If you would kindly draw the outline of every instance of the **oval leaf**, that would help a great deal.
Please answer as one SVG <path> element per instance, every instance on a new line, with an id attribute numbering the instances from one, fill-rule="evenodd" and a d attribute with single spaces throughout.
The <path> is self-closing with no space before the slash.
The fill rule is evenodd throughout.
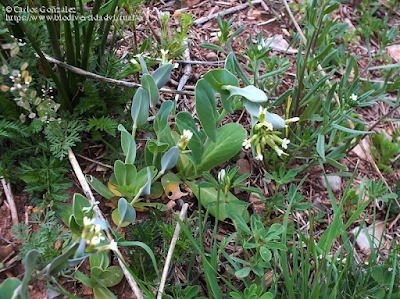
<path id="1" fill-rule="evenodd" d="M 165 85 L 168 81 L 171 75 L 171 72 L 174 66 L 173 65 L 173 64 L 168 63 L 161 66 L 155 71 L 153 72 L 151 76 L 152 76 L 158 88 L 160 88 Z"/>
<path id="2" fill-rule="evenodd" d="M 177 146 L 173 146 L 175 147 L 170 148 L 163 156 L 161 160 L 161 169 L 160 173 L 165 173 L 165 171 L 170 169 L 174 167 L 178 161 L 179 155 L 179 150 Z"/>
<path id="3" fill-rule="evenodd" d="M 124 126 L 120 124 L 118 127 L 118 130 L 121 131 L 121 146 L 126 157 L 125 159 L 125 163 L 132 164 L 135 162 L 136 156 L 136 143 L 134 137 L 126 130 Z"/>
<path id="4" fill-rule="evenodd" d="M 269 262 L 271 260 L 272 256 L 272 254 L 270 250 L 263 246 L 261 246 L 260 250 L 260 254 L 262 258 L 265 262 Z"/>
<path id="5" fill-rule="evenodd" d="M 279 130 L 285 127 L 285 121 L 278 115 L 273 113 L 267 112 L 266 111 L 265 117 L 265 121 L 271 123 L 273 127 L 274 128 Z"/>
<path id="6" fill-rule="evenodd" d="M 155 81 L 152 76 L 148 75 L 143 75 L 142 80 L 141 80 L 143 88 L 146 90 L 149 96 L 149 99 L 150 107 L 154 108 L 158 101 L 160 96 L 159 90 L 157 86 Z"/>
<path id="7" fill-rule="evenodd" d="M 119 202 L 118 203 L 118 212 L 120 216 L 121 219 L 120 222 L 127 222 L 131 223 L 135 220 L 136 216 L 136 212 L 133 207 L 129 204 L 128 203 L 125 198 L 120 198 Z"/>
<path id="8" fill-rule="evenodd" d="M 239 278 L 243 278 L 247 277 L 250 273 L 250 268 L 246 267 L 244 268 L 243 268 L 235 272 L 235 276 Z"/>
<path id="9" fill-rule="evenodd" d="M 234 123 L 230 123 L 221 127 L 217 131 L 217 142 L 207 141 L 204 147 L 204 152 L 201 164 L 197 168 L 197 174 L 201 174 L 203 171 L 207 171 L 227 161 L 237 154 L 240 150 L 242 146 L 243 141 L 246 137 L 246 130 L 239 124 Z"/>
<path id="10" fill-rule="evenodd" d="M 133 122 L 133 126 L 135 129 L 142 125 L 146 123 L 148 117 L 149 105 L 149 95 L 147 91 L 141 87 L 136 91 L 136 92 L 132 101 L 131 114 Z"/>
<path id="11" fill-rule="evenodd" d="M 223 88 L 224 85 L 239 86 L 239 84 L 238 80 L 232 73 L 225 69 L 215 69 L 217 70 L 212 70 L 208 72 L 204 75 L 204 78 L 214 90 L 221 94 L 229 95 L 229 91 Z"/>
<path id="12" fill-rule="evenodd" d="M 238 87 L 229 85 L 225 85 L 221 87 L 228 91 L 231 97 L 235 95 L 239 96 L 243 96 L 244 97 L 251 102 L 260 103 L 266 102 L 268 99 L 267 95 L 261 90 L 252 85 L 247 86 L 243 88 Z"/>
<path id="13" fill-rule="evenodd" d="M 200 79 L 196 85 L 195 97 L 196 105 L 196 113 L 200 121 L 205 132 L 209 138 L 215 142 L 217 137 L 216 136 L 216 125 L 217 117 L 216 100 L 215 95 L 210 85 L 204 79 Z"/>

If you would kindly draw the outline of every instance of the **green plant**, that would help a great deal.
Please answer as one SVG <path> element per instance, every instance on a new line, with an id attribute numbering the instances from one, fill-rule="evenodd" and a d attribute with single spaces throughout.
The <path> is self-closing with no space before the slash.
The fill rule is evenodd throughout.
<path id="1" fill-rule="evenodd" d="M 33 213 L 32 216 L 31 224 L 28 225 L 23 222 L 17 225 L 12 227 L 15 238 L 24 244 L 19 247 L 19 251 L 18 259 L 21 260 L 26 256 L 29 251 L 35 249 L 39 252 L 40 262 L 38 262 L 38 267 L 42 267 L 44 266 L 60 255 L 60 248 L 56 248 L 58 243 L 61 248 L 61 244 L 65 241 L 69 239 L 70 235 L 68 231 L 64 231 L 63 225 L 58 224 L 58 220 L 55 216 L 55 212 L 50 210 L 42 213 Z"/>
<path id="2" fill-rule="evenodd" d="M 377 166 L 384 171 L 390 173 L 394 173 L 393 167 L 395 167 L 399 163 L 395 159 L 400 153 L 400 142 L 395 134 L 392 139 L 393 140 L 388 140 L 384 132 L 380 132 L 382 133 L 372 135 L 371 139 L 374 146 L 375 147 L 371 147 L 371 152 L 376 160 L 377 162 Z"/>
<path id="3" fill-rule="evenodd" d="M 112 287 L 120 283 L 123 278 L 123 273 L 121 268 L 117 266 L 109 266 L 109 259 L 107 254 L 103 251 L 95 255 L 91 255 L 89 258 L 91 272 L 91 276 L 90 278 L 78 270 L 74 273 L 74 277 L 81 282 L 92 289 L 93 289 L 93 294 L 95 299 L 111 298 L 115 297 L 107 287 Z"/>
<path id="4" fill-rule="evenodd" d="M 180 27 L 179 30 L 175 29 L 174 28 L 174 32 L 170 32 L 168 26 L 170 22 L 170 17 L 169 13 L 161 13 L 160 17 L 161 27 L 161 41 L 160 45 L 163 56 L 164 64 L 165 62 L 165 55 L 169 54 L 171 58 L 176 58 L 182 55 L 187 48 L 189 43 L 188 36 L 188 28 L 192 25 L 193 19 L 192 15 L 189 13 L 180 13 L 178 17 Z"/>
<path id="5" fill-rule="evenodd" d="M 72 186 L 72 182 L 64 177 L 65 173 L 67 173 L 68 169 L 66 161 L 61 161 L 44 154 L 43 156 L 31 158 L 26 161 L 20 162 L 19 173 L 18 177 L 26 183 L 25 191 L 27 191 L 32 203 L 42 209 L 48 206 L 55 209 L 57 211 L 59 208 L 59 203 L 69 198 L 69 197 L 64 191 Z"/>
<path id="6" fill-rule="evenodd" d="M 155 257 L 158 262 L 157 265 L 162 266 L 160 262 L 165 260 L 169 245 L 176 225 L 171 221 L 164 222 L 162 218 L 164 213 L 161 211 L 156 209 L 150 213 L 150 217 L 145 221 L 141 223 L 136 222 L 134 226 L 129 226 L 127 229 L 128 234 L 131 239 L 139 241 L 145 244 L 155 252 Z M 136 249 L 130 249 L 128 252 L 129 256 L 132 261 L 130 268 L 142 279 L 151 285 L 155 283 L 160 273 L 156 272 L 152 264 L 151 258 L 143 248 L 138 248 Z M 178 266 L 191 257 L 192 251 L 191 252 L 192 247 L 188 239 L 183 236 L 181 236 L 177 241 L 175 249 L 173 253 L 172 260 L 173 265 Z"/>

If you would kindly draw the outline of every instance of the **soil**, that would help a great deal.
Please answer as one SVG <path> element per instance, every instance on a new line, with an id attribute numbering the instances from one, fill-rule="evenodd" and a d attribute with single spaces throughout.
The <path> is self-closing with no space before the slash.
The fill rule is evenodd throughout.
<path id="1" fill-rule="evenodd" d="M 243 46 L 252 42 L 258 32 L 263 32 L 263 38 L 271 37 L 280 34 L 290 43 L 289 31 L 296 31 L 282 4 L 276 4 L 275 10 L 283 15 L 280 19 L 272 20 L 276 17 L 269 6 L 257 4 L 241 10 L 222 18 L 227 20 L 234 15 L 235 30 L 244 24 L 247 29 L 242 31 L 232 45 L 235 52 L 244 52 Z M 22 278 L 24 269 L 22 264 L 17 259 L 19 242 L 13 238 L 11 216 L 3 193 L 0 198 L 0 260 L 5 266 L 0 273 L 0 282 L 9 277 Z M 215 18 L 199 26 L 192 26 L 189 31 L 190 59 L 198 61 L 224 61 L 225 54 L 203 49 L 198 44 L 206 42 L 217 43 L 216 34 L 219 30 Z M 331 205 L 327 190 L 322 186 L 320 178 L 323 170 L 319 167 L 314 167 L 300 190 L 306 199 L 313 203 L 313 213 L 322 210 L 331 215 Z M 219 13 L 248 1 L 227 0 L 223 1 L 187 1 L 182 1 L 182 11 L 190 12 L 196 20 L 214 13 Z M 356 187 L 360 183 L 359 178 L 368 178 L 376 181 L 381 178 L 369 160 L 362 159 L 354 152 L 350 152 L 348 156 L 342 159 L 341 163 L 347 166 L 349 173 L 357 172 L 356 179 L 351 186 Z M 253 159 L 250 151 L 245 151 L 240 155 L 241 164 L 251 171 L 251 177 L 247 180 L 255 187 L 259 187 L 267 198 L 275 193 L 275 185 L 262 180 L 265 169 L 261 168 Z M 157 32 L 159 27 L 156 10 L 170 12 L 172 16 L 179 10 L 178 3 L 166 1 L 152 1 L 154 5 L 149 6 L 149 22 Z M 29 222 L 33 207 L 29 203 L 28 195 L 22 191 L 17 191 L 14 195 L 20 221 Z M 389 105 L 382 103 L 358 111 L 364 120 L 371 124 L 388 111 Z M 198 79 L 214 66 L 193 63 L 190 77 L 183 90 L 193 91 Z M 69 279 L 63 278 L 60 283 L 71 293 L 82 298 L 93 298 L 91 290 Z M 338 11 L 331 18 L 348 19 L 356 25 L 356 3 L 340 4 Z M 96 171 L 96 164 L 81 158 L 77 158 L 84 172 L 100 177 L 109 177 L 110 171 L 102 172 Z M 111 289 L 118 298 L 134 298 L 128 283 L 124 279 L 121 284 Z M 178 110 L 194 112 L 194 98 L 190 96 L 180 96 L 178 102 Z M 46 298 L 46 287 L 40 282 L 35 282 L 29 290 L 32 299 Z M 361 70 L 367 65 L 368 59 L 362 40 L 359 46 L 347 49 L 363 57 L 357 61 Z M 102 150 L 101 145 L 96 145 L 97 148 L 85 147 L 81 154 L 91 159 L 100 160 Z M 237 192 L 236 197 L 251 202 L 251 212 L 255 213 L 260 212 L 260 203 L 247 193 Z M 175 70 L 167 87 L 174 90 L 182 75 L 184 64 L 180 64 L 179 68 Z M 239 122 L 249 129 L 249 115 L 239 112 L 231 116 L 230 122 Z M 293 65 L 287 73 L 295 73 L 296 55 L 285 54 L 281 51 L 273 51 L 269 54 L 288 58 Z M 230 235 L 234 230 L 230 222 L 221 223 L 218 232 L 220 238 Z M 120 46 L 119 54 L 123 56 L 132 51 L 130 38 L 118 42 Z M 390 123 L 382 123 L 376 127 L 392 135 L 395 128 L 399 127 L 400 121 Z M 395 168 L 395 173 L 390 175 L 384 174 L 384 178 L 389 186 L 393 186 L 400 178 L 400 170 Z M 148 24 L 144 19 L 136 26 L 139 39 L 146 38 Z M 293 85 L 294 76 L 289 75 L 284 78 L 278 93 L 283 92 Z M 75 185 L 67 191 L 71 199 L 74 193 L 83 193 L 72 171 L 69 177 L 75 181 Z M 197 210 L 196 200 L 189 196 L 181 198 L 190 204 L 189 215 Z M 335 196 L 339 202 L 349 179 L 344 178 L 339 191 L 335 192 Z M 95 194 L 97 200 L 101 202 L 100 208 L 109 217 L 112 208 L 104 204 L 99 195 Z M 400 236 L 399 224 L 393 222 L 394 218 L 389 220 L 392 225 L 391 233 Z M 298 213 L 296 221 L 307 223 L 308 215 Z M 147 212 L 138 213 L 138 220 L 145 220 L 148 216 Z M 400 113 L 398 109 L 390 116 L 394 119 L 400 119 Z M 210 248 L 212 244 L 209 244 L 210 237 L 205 235 L 205 248 Z M 315 228 L 321 233 L 326 229 L 326 224 L 322 224 Z M 330 174 L 338 171 L 332 167 L 327 166 L 325 170 Z M 379 221 L 384 219 L 385 210 L 378 212 Z M 88 266 L 86 262 L 81 265 L 81 271 L 88 271 Z M 163 100 L 174 99 L 171 95 L 163 94 Z M 369 72 L 370 78 L 375 79 L 377 72 Z M 172 19 L 171 27 L 178 25 L 177 19 Z M 200 277 L 200 285 L 205 285 L 204 281 Z M 179 203 L 173 210 L 179 210 Z M 278 213 L 271 217 L 281 217 Z M 372 219 L 367 219 L 367 224 L 371 223 Z M 168 203 L 168 199 L 164 198 L 164 203 Z M 267 20 L 268 24 L 260 25 Z M 171 210 L 166 215 L 171 215 Z M 397 94 L 391 94 L 395 98 Z"/>

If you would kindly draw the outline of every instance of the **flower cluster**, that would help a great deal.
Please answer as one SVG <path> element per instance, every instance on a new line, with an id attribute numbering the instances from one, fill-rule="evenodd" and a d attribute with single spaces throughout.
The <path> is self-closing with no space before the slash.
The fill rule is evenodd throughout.
<path id="1" fill-rule="evenodd" d="M 36 90 L 32 89 L 30 86 L 32 79 L 27 69 L 28 63 L 24 62 L 21 66 L 19 70 L 17 69 L 10 70 L 5 64 L 0 68 L 1 76 L 8 76 L 12 83 L 11 87 L 4 84 L 0 85 L 0 90 L 4 92 L 10 92 L 14 95 L 17 105 L 23 108 L 27 112 L 20 115 L 20 119 L 23 123 L 27 117 L 31 119 L 38 118 L 44 122 L 55 121 L 56 113 L 60 107 L 60 105 L 54 101 L 53 91 L 51 87 L 45 90 L 45 86 L 42 86 L 42 97 L 37 96 Z"/>
<path id="2" fill-rule="evenodd" d="M 290 140 L 286 138 L 280 138 L 281 132 L 275 131 L 273 126 L 270 122 L 266 121 L 265 116 L 267 112 L 266 108 L 260 107 L 259 112 L 259 121 L 253 128 L 253 134 L 251 138 L 245 139 L 242 145 L 245 149 L 249 149 L 252 145 L 255 150 L 256 155 L 255 159 L 261 161 L 264 159 L 264 151 L 266 146 L 268 146 L 274 150 L 280 158 L 283 155 L 288 155 L 281 149 L 287 149 L 290 142 Z M 298 117 L 285 120 L 286 125 L 290 123 L 298 121 L 300 119 Z"/>
<path id="3" fill-rule="evenodd" d="M 22 39 L 16 39 L 12 34 L 11 37 L 12 38 L 15 40 L 13 42 L 7 43 L 1 45 L 1 48 L 5 50 L 9 50 L 10 56 L 13 57 L 14 57 L 19 53 L 20 49 L 21 46 L 25 46 L 27 44 L 23 42 Z"/>
<path id="4" fill-rule="evenodd" d="M 189 130 L 183 130 L 183 134 L 182 134 L 178 143 L 178 147 L 180 151 L 184 151 L 186 148 L 193 135 L 193 133 Z"/>
<path id="5" fill-rule="evenodd" d="M 104 225 L 101 220 L 95 218 L 91 219 L 85 216 L 83 219 L 83 229 L 82 233 L 81 238 L 86 241 L 86 247 L 85 252 L 95 252 L 109 250 L 113 250 L 113 251 L 118 249 L 117 244 L 113 239 L 108 245 L 96 246 L 105 240 L 102 230 Z"/>

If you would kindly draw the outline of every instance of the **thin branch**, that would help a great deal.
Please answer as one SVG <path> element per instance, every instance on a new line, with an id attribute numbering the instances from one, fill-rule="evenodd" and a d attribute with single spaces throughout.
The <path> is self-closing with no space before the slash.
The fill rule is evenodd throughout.
<path id="1" fill-rule="evenodd" d="M 132 88 L 138 88 L 142 86 L 142 85 L 134 82 L 130 82 L 119 80 L 109 78 L 92 73 L 76 67 L 70 65 L 64 62 L 58 60 L 44 53 L 45 58 L 50 62 L 56 64 L 77 74 L 91 78 L 100 81 L 108 83 L 119 86 L 127 87 Z M 160 92 L 176 94 L 187 95 L 193 96 L 195 92 L 185 91 L 180 91 L 161 88 Z"/>
<path id="2" fill-rule="evenodd" d="M 234 13 L 241 10 L 246 8 L 250 5 L 259 4 L 263 1 L 261 0 L 254 0 L 254 1 L 243 3 L 245 4 L 238 5 L 234 7 L 228 9 L 221 12 L 215 13 L 205 17 L 203 17 L 195 21 L 194 24 L 195 26 L 201 25 L 217 17 L 218 15 L 223 16 Z"/>
<path id="3" fill-rule="evenodd" d="M 186 64 L 184 68 L 183 69 L 183 75 L 180 80 L 177 89 L 177 91 L 181 91 L 184 86 L 189 79 L 191 75 L 192 71 L 192 67 L 191 64 Z M 183 54 L 183 58 L 187 61 L 190 61 L 190 52 L 189 47 L 187 47 Z M 175 105 L 176 105 L 179 99 L 179 98 L 180 95 L 178 93 L 175 97 Z"/>
<path id="4" fill-rule="evenodd" d="M 1 181 L 8 205 L 10 209 L 12 221 L 14 225 L 18 225 L 19 224 L 18 215 L 15 203 L 14 198 L 12 191 L 11 186 L 9 183 L 8 184 L 4 178 L 5 177 L 1 177 Z"/>
<path id="5" fill-rule="evenodd" d="M 177 222 L 173 237 L 171 241 L 170 248 L 169 248 L 163 271 L 161 280 L 158 292 L 157 299 L 161 299 L 162 297 L 169 268 L 175 246 L 178 239 L 179 238 L 180 226 L 179 222 Z M 187 209 L 188 209 L 188 205 L 186 202 L 181 209 L 179 217 L 181 221 L 183 221 L 186 215 Z"/>
<path id="6" fill-rule="evenodd" d="M 89 200 L 94 207 L 93 211 L 96 216 L 105 221 L 106 221 L 101 211 L 97 205 L 95 205 L 95 199 L 91 190 L 87 182 L 80 166 L 72 150 L 68 148 L 68 155 L 70 162 L 77 177 L 79 181 L 85 195 Z M 127 281 L 134 293 L 137 299 L 143 299 L 142 293 L 133 277 L 125 266 L 121 259 L 123 258 L 118 248 L 115 252 L 119 257 L 118 261 L 120 266 L 122 269 Z M 108 228 L 105 231 L 107 236 L 110 241 L 114 239 Z"/>
<path id="7" fill-rule="evenodd" d="M 76 154 L 76 156 L 99 165 L 110 169 L 114 169 L 114 167 L 110 165 L 102 163 L 103 162 L 97 161 L 92 159 L 79 154 Z"/>

